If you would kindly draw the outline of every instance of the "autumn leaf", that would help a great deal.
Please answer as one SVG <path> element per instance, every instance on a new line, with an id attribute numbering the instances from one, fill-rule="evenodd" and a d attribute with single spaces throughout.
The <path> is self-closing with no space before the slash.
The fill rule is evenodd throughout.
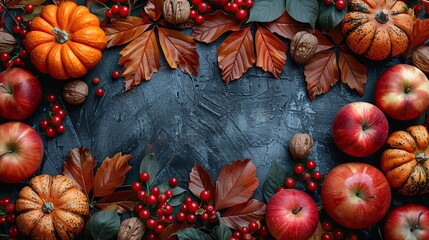
<path id="1" fill-rule="evenodd" d="M 280 73 L 284 70 L 284 66 L 286 62 L 286 52 L 287 48 L 285 44 L 278 38 L 272 33 L 266 29 L 262 27 L 258 27 L 256 31 L 255 38 L 256 53 L 257 59 L 256 66 L 261 67 L 265 71 L 271 72 L 278 80 L 280 76 Z"/>
<path id="2" fill-rule="evenodd" d="M 58 6 L 60 3 L 68 1 L 76 2 L 76 0 L 55 0 L 51 1 L 54 2 L 52 3 Z"/>
<path id="3" fill-rule="evenodd" d="M 339 72 L 336 57 L 335 50 L 325 52 L 321 52 L 314 55 L 304 67 L 304 74 L 306 78 L 307 86 L 308 93 L 311 100 L 314 100 L 315 96 L 323 93 L 327 93 L 330 89 L 339 79 Z"/>
<path id="4" fill-rule="evenodd" d="M 88 148 L 78 147 L 80 148 L 75 148 L 71 149 L 68 156 L 66 161 L 63 165 L 63 174 L 73 180 L 79 188 L 81 190 L 88 196 L 90 192 L 94 185 L 94 169 L 96 165 L 96 161 L 95 157 L 92 157 L 90 149 Z"/>
<path id="5" fill-rule="evenodd" d="M 326 36 L 319 31 L 317 30 L 315 31 L 312 32 L 312 33 L 318 40 L 318 45 L 316 49 L 316 53 L 323 51 L 325 51 L 333 48 L 334 46 L 332 42 L 328 39 L 325 37 Z"/>
<path id="6" fill-rule="evenodd" d="M 320 240 L 321 238 L 321 237 L 325 231 L 324 231 L 320 222 L 320 220 L 318 224 L 318 225 L 315 231 L 312 236 L 308 239 L 306 240 Z"/>
<path id="7" fill-rule="evenodd" d="M 211 200 L 210 198 L 209 202 L 213 202 L 214 200 L 215 187 L 214 186 L 209 172 L 206 171 L 201 165 L 195 164 L 190 173 L 189 180 L 189 184 L 188 188 L 195 196 L 199 196 L 202 191 L 206 190 L 210 191 L 211 195 Z"/>
<path id="8" fill-rule="evenodd" d="M 222 215 L 221 219 L 225 222 L 227 226 L 233 229 L 239 230 L 243 227 L 247 227 L 250 222 L 260 220 L 264 218 L 266 206 L 265 204 L 255 199 L 251 199 L 250 201 L 235 205 L 231 207 L 226 211 Z"/>
<path id="9" fill-rule="evenodd" d="M 251 31 L 251 27 L 249 26 L 231 34 L 225 40 L 221 45 L 218 50 L 218 64 L 222 71 L 222 78 L 225 83 L 230 83 L 230 82 L 239 78 L 255 63 L 255 56 Z"/>
<path id="10" fill-rule="evenodd" d="M 4 5 L 9 9 L 19 9 L 25 7 L 25 5 L 30 4 L 35 5 L 33 6 L 38 6 L 43 4 L 46 0 L 6 0 L 5 2 L 4 0 Z"/>
<path id="11" fill-rule="evenodd" d="M 102 28 L 105 32 L 108 40 L 107 44 L 107 48 L 124 44 L 130 42 L 139 36 L 146 31 L 150 24 L 145 23 L 142 18 L 137 17 L 133 16 L 130 16 L 126 18 L 112 18 L 110 24 L 109 24 Z"/>
<path id="12" fill-rule="evenodd" d="M 301 23 L 295 20 L 291 17 L 290 17 L 286 11 L 277 19 L 269 23 L 264 24 L 270 31 L 288 39 L 292 39 L 295 34 L 300 31 L 306 30 L 310 30 L 312 28 L 307 24 Z"/>
<path id="13" fill-rule="evenodd" d="M 4 16 L 3 14 L 0 14 L 0 31 L 4 31 L 5 27 Z"/>
<path id="14" fill-rule="evenodd" d="M 145 32 L 130 43 L 120 52 L 121 57 L 118 64 L 124 64 L 122 76 L 125 77 L 125 91 L 129 90 L 140 83 L 143 80 L 150 80 L 154 72 L 158 72 L 160 68 L 158 47 L 154 29 Z"/>
<path id="15" fill-rule="evenodd" d="M 224 11 L 218 10 L 212 14 L 208 14 L 204 15 L 205 20 L 203 24 L 194 26 L 192 35 L 194 39 L 201 42 L 210 43 L 216 40 L 223 34 L 228 31 L 236 31 L 240 30 L 240 22 L 230 14 L 226 14 Z"/>
<path id="16" fill-rule="evenodd" d="M 427 19 L 422 20 L 418 19 L 415 19 L 413 27 L 413 34 L 414 35 L 410 36 L 410 39 L 406 53 L 406 56 L 409 57 L 413 50 L 417 47 L 424 43 L 425 41 L 429 40 L 429 30 L 428 32 L 429 26 L 429 18 Z"/>
<path id="17" fill-rule="evenodd" d="M 168 240 L 177 239 L 177 236 L 170 236 L 173 234 L 181 230 L 188 228 L 192 228 L 195 226 L 192 224 L 190 224 L 185 221 L 186 222 L 179 223 L 175 223 L 167 225 L 163 231 L 158 235 L 158 238 L 161 240 Z"/>
<path id="18" fill-rule="evenodd" d="M 254 191 L 257 187 L 259 182 L 256 176 L 256 168 L 253 164 L 250 159 L 246 159 L 242 161 L 236 161 L 222 168 L 217 180 L 216 183 L 215 206 L 216 210 L 222 209 L 246 202 L 252 196 Z"/>
<path id="19" fill-rule="evenodd" d="M 362 64 L 353 56 L 343 51 L 342 51 L 339 58 L 338 63 L 340 70 L 342 82 L 347 84 L 351 88 L 357 91 L 360 96 L 362 96 L 364 92 L 364 85 L 367 81 L 367 70 L 366 66 Z"/>
<path id="20" fill-rule="evenodd" d="M 122 155 L 122 153 L 117 153 L 111 158 L 105 158 L 101 165 L 98 169 L 95 175 L 95 181 L 93 195 L 95 197 L 103 197 L 113 193 L 115 189 L 123 184 L 125 180 L 125 174 L 132 168 L 128 165 L 128 161 L 133 157 L 130 155 Z"/>
<path id="21" fill-rule="evenodd" d="M 148 15 L 152 20 L 156 21 L 159 19 L 163 12 L 163 0 L 149 0 L 144 7 L 144 9 Z"/>
<path id="22" fill-rule="evenodd" d="M 179 31 L 159 27 L 158 30 L 159 41 L 165 57 L 171 68 L 175 69 L 175 68 L 179 67 L 183 72 L 197 76 L 197 68 L 199 64 L 199 56 L 196 50 L 196 44 L 193 38 Z"/>
<path id="23" fill-rule="evenodd" d="M 133 209 L 138 200 L 135 193 L 129 190 L 127 191 L 118 191 L 104 197 L 96 201 L 96 202 L 95 206 L 100 209 L 102 209 L 110 205 L 115 205 L 117 208 L 118 213 L 123 213 L 133 211 Z"/>
<path id="24" fill-rule="evenodd" d="M 22 15 L 22 17 L 24 21 L 28 21 L 31 20 L 40 15 L 45 6 L 46 5 L 40 5 L 38 6 L 34 6 L 34 8 L 32 12 L 31 13 L 27 13 L 27 12 Z"/>

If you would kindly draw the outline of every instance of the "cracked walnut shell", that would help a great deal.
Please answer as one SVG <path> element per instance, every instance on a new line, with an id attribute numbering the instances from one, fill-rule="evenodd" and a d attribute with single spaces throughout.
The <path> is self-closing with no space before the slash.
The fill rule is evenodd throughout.
<path id="1" fill-rule="evenodd" d="M 293 60 L 298 64 L 303 64 L 309 61 L 311 58 L 315 53 L 318 45 L 318 41 L 317 37 L 310 33 L 306 31 L 299 31 L 301 32 L 296 33 L 292 39 L 291 41 L 290 48 L 290 53 Z"/>
<path id="2" fill-rule="evenodd" d="M 420 69 L 420 70 L 426 74 L 429 74 L 429 46 L 425 45 L 422 45 L 413 51 L 411 58 L 413 65 Z"/>
<path id="3" fill-rule="evenodd" d="M 86 83 L 80 80 L 75 80 L 66 84 L 63 88 L 62 94 L 63 100 L 69 104 L 74 105 L 78 105 L 84 102 L 85 101 L 88 94 L 88 87 Z"/>
<path id="4" fill-rule="evenodd" d="M 14 36 L 8 33 L 0 31 L 0 53 L 4 53 L 3 52 L 7 53 L 11 53 L 14 49 L 16 45 L 16 40 Z"/>
<path id="5" fill-rule="evenodd" d="M 137 217 L 133 217 L 124 220 L 121 225 L 118 234 L 118 240 L 141 240 L 145 232 L 145 226 L 141 220 Z"/>
<path id="6" fill-rule="evenodd" d="M 309 134 L 305 133 L 298 133 L 294 135 L 293 135 L 289 143 L 289 150 L 293 159 L 300 160 L 307 158 L 311 152 L 313 145 L 313 140 L 311 136 Z"/>
<path id="7" fill-rule="evenodd" d="M 190 12 L 190 3 L 186 0 L 164 0 L 163 9 L 163 15 L 165 19 L 169 22 L 173 24 L 178 24 L 186 22 L 188 20 Z"/>

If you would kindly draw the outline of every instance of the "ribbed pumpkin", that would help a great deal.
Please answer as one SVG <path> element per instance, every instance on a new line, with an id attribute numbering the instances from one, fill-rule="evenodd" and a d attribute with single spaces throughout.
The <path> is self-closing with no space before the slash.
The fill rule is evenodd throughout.
<path id="1" fill-rule="evenodd" d="M 383 152 L 381 158 L 381 167 L 385 174 L 392 188 L 396 188 L 399 193 L 406 195 L 412 195 L 423 194 L 429 192 L 429 136 L 428 131 L 425 126 L 420 125 L 408 127 L 404 132 L 403 130 L 392 133 L 387 140 L 388 149 Z"/>
<path id="2" fill-rule="evenodd" d="M 87 198 L 83 192 L 79 190 L 73 181 L 67 177 L 62 175 L 51 176 L 45 174 L 34 177 L 29 184 L 20 190 L 16 203 L 16 210 L 18 213 L 16 220 L 17 226 L 22 233 L 31 236 L 32 239 L 56 239 L 57 237 L 61 239 L 73 239 L 84 228 L 85 220 L 85 216 L 89 214 L 89 206 Z"/>
<path id="3" fill-rule="evenodd" d="M 78 6 L 73 2 L 68 1 L 61 3 L 57 6 L 51 4 L 44 7 L 39 17 L 34 18 L 30 27 L 31 31 L 27 35 L 24 42 L 25 47 L 30 53 L 31 61 L 41 72 L 50 74 L 53 78 L 64 80 L 65 79 L 81 77 L 87 73 L 89 69 L 94 68 L 98 63 L 102 56 L 102 51 L 106 46 L 107 42 L 107 38 L 104 32 L 100 27 L 100 23 L 97 17 L 89 11 L 88 7 L 82 6 Z"/>
<path id="4" fill-rule="evenodd" d="M 342 31 L 346 36 L 346 43 L 351 50 L 359 55 L 363 55 L 369 59 L 377 61 L 385 59 L 392 56 L 397 56 L 405 51 L 409 42 L 409 36 L 411 36 L 413 27 L 413 18 L 407 13 L 408 7 L 403 1 L 389 0 L 350 0 L 348 6 L 348 12 L 342 22 Z"/>

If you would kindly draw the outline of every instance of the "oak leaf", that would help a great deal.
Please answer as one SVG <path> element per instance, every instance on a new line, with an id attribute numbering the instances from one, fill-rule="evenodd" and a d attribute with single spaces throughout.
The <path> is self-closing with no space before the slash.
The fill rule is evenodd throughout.
<path id="1" fill-rule="evenodd" d="M 284 12 L 278 19 L 277 19 L 271 22 L 264 24 L 270 31 L 288 39 L 292 39 L 295 34 L 300 31 L 308 30 L 312 29 L 309 24 L 302 23 L 295 20 L 285 11 Z"/>
<path id="2" fill-rule="evenodd" d="M 249 26 L 238 31 L 234 32 L 226 38 L 219 48 L 217 53 L 218 55 L 218 64 L 222 71 L 222 78 L 225 83 L 229 83 L 241 77 L 255 62 L 255 56 L 253 42 L 252 38 L 251 27 Z"/>
<path id="3" fill-rule="evenodd" d="M 201 42 L 210 43 L 216 40 L 223 34 L 229 31 L 236 31 L 240 30 L 240 21 L 228 14 L 227 15 L 224 11 L 218 10 L 212 14 L 208 14 L 204 15 L 205 20 L 203 24 L 197 25 L 193 28 L 193 35 L 194 39 Z"/>
<path id="4" fill-rule="evenodd" d="M 120 191 L 114 192 L 111 194 L 101 198 L 96 202 L 95 206 L 100 209 L 102 209 L 110 205 L 115 205 L 117 209 L 118 213 L 123 213 L 133 211 L 133 209 L 135 205 L 138 201 L 138 199 L 136 199 L 136 195 L 133 191 L 129 190 L 124 190 L 126 191 Z"/>
<path id="5" fill-rule="evenodd" d="M 257 59 L 256 66 L 261 67 L 265 71 L 271 72 L 278 80 L 280 77 L 280 73 L 284 70 L 284 66 L 286 62 L 286 52 L 287 48 L 285 44 L 278 38 L 272 33 L 266 29 L 262 27 L 258 27 L 255 34 L 255 39 L 256 53 Z"/>
<path id="6" fill-rule="evenodd" d="M 189 180 L 189 184 L 188 188 L 195 196 L 199 196 L 202 191 L 206 190 L 210 191 L 211 195 L 209 202 L 213 202 L 214 201 L 215 189 L 214 185 L 212 181 L 210 173 L 205 170 L 201 165 L 195 164 L 192 169 L 190 173 Z"/>
<path id="7" fill-rule="evenodd" d="M 225 223 L 229 227 L 233 229 L 239 230 L 243 227 L 247 227 L 251 221 L 255 221 L 262 220 L 265 214 L 266 206 L 265 204 L 255 199 L 251 199 L 250 201 L 235 205 L 231 207 L 226 211 L 222 214 L 221 218 Z"/>
<path id="8" fill-rule="evenodd" d="M 410 36 L 410 39 L 406 53 L 406 56 L 409 57 L 413 50 L 417 47 L 424 43 L 425 41 L 429 40 L 429 30 L 428 32 L 429 26 L 429 18 L 424 20 L 416 19 L 414 21 L 413 30 L 413 34 L 414 35 Z"/>
<path id="9" fill-rule="evenodd" d="M 103 197 L 113 193 L 117 187 L 121 186 L 124 182 L 126 173 L 132 168 L 127 162 L 133 157 L 130 155 L 122 155 L 122 153 L 117 153 L 111 158 L 105 158 L 101 165 L 98 169 L 95 175 L 95 181 L 93 191 L 93 197 Z"/>
<path id="10" fill-rule="evenodd" d="M 364 92 L 364 85 L 367 81 L 367 70 L 366 66 L 361 63 L 353 56 L 349 54 L 344 51 L 341 51 L 338 62 L 338 66 L 340 69 L 342 82 L 347 84 L 350 88 L 356 90 L 361 97 Z"/>
<path id="11" fill-rule="evenodd" d="M 96 165 L 96 158 L 91 156 L 91 150 L 88 148 L 78 147 L 80 148 L 75 148 L 70 150 L 69 154 L 66 161 L 63 165 L 63 174 L 74 181 L 80 190 L 82 190 L 88 197 L 90 192 L 94 185 L 94 169 Z"/>
<path id="12" fill-rule="evenodd" d="M 124 44 L 130 42 L 139 36 L 146 31 L 150 24 L 145 23 L 145 21 L 141 18 L 133 16 L 129 16 L 126 18 L 112 18 L 111 23 L 103 27 L 103 29 L 107 37 L 108 42 L 107 43 L 107 48 Z"/>
<path id="13" fill-rule="evenodd" d="M 230 207 L 239 204 L 247 202 L 250 197 L 252 196 L 254 191 L 257 187 L 259 182 L 256 176 L 256 168 L 253 164 L 250 159 L 246 159 L 242 161 L 238 160 L 222 168 L 216 182 L 215 209 L 218 210 Z"/>

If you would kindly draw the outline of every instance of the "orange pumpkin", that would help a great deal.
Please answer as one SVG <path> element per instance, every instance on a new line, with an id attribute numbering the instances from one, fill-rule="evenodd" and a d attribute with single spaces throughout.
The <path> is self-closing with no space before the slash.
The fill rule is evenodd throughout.
<path id="1" fill-rule="evenodd" d="M 423 194 L 429 192 L 429 136 L 428 131 L 425 126 L 421 125 L 412 126 L 403 131 L 396 131 L 389 136 L 387 140 L 388 149 L 383 152 L 381 158 L 381 167 L 385 174 L 392 188 L 396 188 L 399 193 L 406 195 L 412 195 Z"/>
<path id="2" fill-rule="evenodd" d="M 386 59 L 391 56 L 397 56 L 405 51 L 409 42 L 409 36 L 411 36 L 413 27 L 413 17 L 407 13 L 408 7 L 403 1 L 389 0 L 350 0 L 348 7 L 349 11 L 343 20 L 342 25 L 342 31 L 346 36 L 346 43 L 351 50 L 359 55 L 363 55 L 369 59 L 377 61 Z"/>
<path id="3" fill-rule="evenodd" d="M 97 17 L 89 11 L 88 7 L 82 6 L 78 6 L 73 2 L 68 1 L 61 3 L 57 6 L 51 4 L 44 7 L 39 17 L 33 18 L 31 26 L 31 30 L 27 35 L 24 42 L 25 47 L 30 53 L 30 57 L 32 62 L 41 72 L 50 74 L 53 78 L 64 80 L 65 79 L 81 77 L 97 65 L 102 56 L 102 51 L 106 46 L 107 42 L 107 38 L 104 32 L 100 27 L 100 23 Z"/>
<path id="4" fill-rule="evenodd" d="M 84 228 L 85 218 L 89 213 L 89 204 L 86 196 L 82 191 L 78 189 L 74 182 L 66 176 L 60 175 L 52 176 L 44 174 L 34 177 L 29 184 L 20 190 L 16 203 L 16 210 L 18 214 L 16 221 L 18 229 L 23 233 L 31 236 L 32 239 L 56 239 L 57 236 L 62 239 L 73 239 Z"/>

